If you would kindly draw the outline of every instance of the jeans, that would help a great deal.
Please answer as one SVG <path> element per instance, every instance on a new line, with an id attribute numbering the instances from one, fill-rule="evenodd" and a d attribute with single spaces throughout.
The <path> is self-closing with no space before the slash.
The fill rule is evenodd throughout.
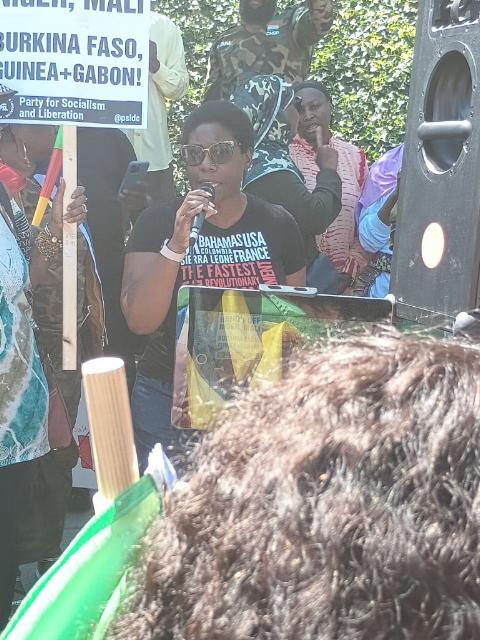
<path id="1" fill-rule="evenodd" d="M 171 414 L 173 394 L 172 384 L 137 373 L 131 399 L 131 404 L 135 441 L 139 465 L 141 474 L 145 471 L 148 461 L 148 455 L 156 443 L 161 442 L 165 452 L 174 465 L 179 476 L 185 471 L 191 449 L 198 443 L 201 432 L 190 430 L 181 430 L 174 427 L 171 423 Z"/>
<path id="2" fill-rule="evenodd" d="M 323 254 L 319 254 L 307 269 L 307 276 L 306 278 L 307 286 L 317 288 L 318 293 L 334 295 L 340 293 L 339 288 L 339 275 L 336 271 L 333 265 L 327 256 Z"/>

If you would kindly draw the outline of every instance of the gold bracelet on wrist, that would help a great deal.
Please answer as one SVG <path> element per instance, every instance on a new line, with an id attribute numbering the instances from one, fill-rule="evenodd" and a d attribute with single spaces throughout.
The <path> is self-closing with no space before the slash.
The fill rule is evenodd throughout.
<path id="1" fill-rule="evenodd" d="M 62 240 L 53 235 L 52 234 L 47 224 L 41 232 L 38 235 L 35 241 L 35 245 L 38 251 L 45 260 L 49 262 L 57 255 L 62 248 Z"/>

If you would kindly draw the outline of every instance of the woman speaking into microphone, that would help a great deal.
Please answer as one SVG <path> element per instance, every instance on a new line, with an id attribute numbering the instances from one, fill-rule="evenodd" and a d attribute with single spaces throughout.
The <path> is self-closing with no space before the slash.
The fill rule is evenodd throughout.
<path id="1" fill-rule="evenodd" d="M 261 283 L 305 286 L 305 252 L 300 232 L 292 216 L 283 209 L 240 191 L 243 177 L 252 159 L 254 135 L 248 116 L 233 104 L 221 101 L 205 102 L 185 120 L 182 136 L 182 156 L 186 166 L 191 189 L 183 199 L 168 206 L 148 208 L 141 216 L 135 226 L 127 247 L 121 301 L 124 314 L 131 330 L 138 334 L 151 335 L 140 363 L 132 396 L 132 410 L 139 463 L 144 468 L 148 454 L 155 443 L 160 442 L 181 468 L 187 436 L 170 424 L 174 359 L 177 291 L 182 284 L 195 284 L 212 287 L 256 289 Z M 205 218 L 198 234 L 192 233 L 193 220 L 198 229 L 199 214 Z"/>

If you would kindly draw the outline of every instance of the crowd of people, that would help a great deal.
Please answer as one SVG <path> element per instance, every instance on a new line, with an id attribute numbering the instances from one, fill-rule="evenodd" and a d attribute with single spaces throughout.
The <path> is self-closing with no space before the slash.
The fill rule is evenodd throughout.
<path id="1" fill-rule="evenodd" d="M 327 34 L 335 16 L 331 0 L 312 0 L 276 14 L 276 0 L 240 0 L 240 24 L 220 35 L 211 47 L 204 101 L 185 118 L 181 135 L 181 155 L 190 185 L 185 195 L 176 191 L 165 101 L 183 98 L 189 80 L 180 30 L 168 17 L 153 12 L 150 39 L 148 122 L 145 130 L 78 129 L 78 183 L 66 212 L 61 206 L 65 188 L 62 179 L 40 230 L 30 225 L 57 131 L 52 125 L 0 125 L 0 510 L 0 630 L 8 620 L 19 563 L 36 561 L 41 574 L 58 558 L 78 451 L 72 435 L 81 395 L 81 371 L 62 371 L 62 221 L 78 223 L 78 362 L 105 353 L 122 357 L 126 366 L 139 465 L 144 471 L 149 451 L 159 441 L 183 473 L 192 437 L 171 426 L 177 294 L 181 284 L 254 289 L 265 283 L 315 287 L 319 292 L 382 298 L 388 293 L 403 146 L 390 150 L 369 168 L 365 151 L 331 133 L 336 89 L 308 76 L 313 47 Z M 231 638 L 468 638 L 476 636 L 479 597 L 474 561 L 458 540 L 474 548 L 472 527 L 478 488 L 477 407 L 469 394 L 479 356 L 473 348 L 410 340 L 391 333 L 335 345 L 299 364 L 294 379 L 243 401 L 223 417 L 225 425 L 198 447 L 187 493 L 152 534 L 145 563 L 135 574 L 136 589 L 111 634 L 118 638 L 182 637 Z M 150 163 L 146 183 L 118 193 L 129 163 L 136 159 Z M 206 216 L 197 245 L 189 245 L 192 220 L 201 211 Z M 384 540 L 392 532 L 395 552 L 389 553 Z M 0 100 L 11 96 L 10 88 L 0 85 Z"/>

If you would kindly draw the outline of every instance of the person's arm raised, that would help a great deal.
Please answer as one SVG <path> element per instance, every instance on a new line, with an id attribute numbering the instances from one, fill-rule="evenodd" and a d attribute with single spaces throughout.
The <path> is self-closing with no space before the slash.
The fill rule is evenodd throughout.
<path id="1" fill-rule="evenodd" d="M 332 0 L 307 0 L 306 3 L 298 6 L 293 15 L 292 26 L 293 24 L 293 37 L 297 45 L 301 47 L 310 47 L 316 44 L 330 29 L 334 20 L 334 5 Z"/>
<path id="2" fill-rule="evenodd" d="M 383 196 L 373 203 L 362 212 L 362 217 L 359 224 L 359 240 L 362 247 L 367 251 L 373 253 L 383 250 L 389 239 L 391 229 L 388 221 L 384 223 L 383 219 L 387 212 L 389 217 L 392 207 L 392 194 L 389 196 Z"/>
<path id="3" fill-rule="evenodd" d="M 321 124 L 316 128 L 315 133 L 317 142 L 316 155 L 316 163 L 319 169 L 319 170 L 326 169 L 331 169 L 336 171 L 338 167 L 338 153 L 334 148 L 329 146 L 328 135 L 323 126 Z"/>
<path id="4" fill-rule="evenodd" d="M 379 219 L 386 225 L 390 225 L 391 221 L 391 217 L 392 211 L 398 200 L 399 194 L 400 178 L 400 174 L 397 179 L 397 184 L 395 189 L 388 197 L 386 201 L 380 210 L 378 214 Z"/>
<path id="5" fill-rule="evenodd" d="M 210 195 L 200 189 L 188 193 L 184 201 L 176 213 L 175 226 L 172 238 L 168 240 L 167 247 L 171 252 L 178 255 L 180 261 L 173 260 L 159 253 L 147 252 L 132 252 L 126 255 L 121 296 L 121 305 L 129 328 L 135 333 L 142 335 L 147 335 L 159 328 L 165 319 L 171 305 L 181 259 L 189 244 L 189 236 L 194 216 L 203 210 L 207 211 L 207 217 L 217 212 L 209 200 Z M 141 218 L 137 225 L 143 224 Z"/>
<path id="6" fill-rule="evenodd" d="M 185 61 L 185 54 L 181 31 L 171 20 L 155 22 L 152 28 L 151 39 L 149 43 L 150 51 L 149 68 L 153 81 L 165 98 L 172 100 L 180 100 L 185 94 L 188 87 L 189 77 Z"/>
<path id="7" fill-rule="evenodd" d="M 305 183 L 291 172 L 279 170 L 263 176 L 247 186 L 247 191 L 265 200 L 282 206 L 293 215 L 301 230 L 306 235 L 317 235 L 323 233 L 336 218 L 341 210 L 342 204 L 342 185 L 341 180 L 336 170 L 338 162 L 338 152 L 325 143 L 325 134 L 321 125 L 316 130 L 317 142 L 317 149 L 316 162 L 319 168 L 315 188 L 312 193 L 306 188 Z"/>
<path id="8" fill-rule="evenodd" d="M 334 20 L 334 6 L 332 0 L 309 0 L 309 11 L 311 18 L 311 22 L 319 39 L 330 30 Z"/>

